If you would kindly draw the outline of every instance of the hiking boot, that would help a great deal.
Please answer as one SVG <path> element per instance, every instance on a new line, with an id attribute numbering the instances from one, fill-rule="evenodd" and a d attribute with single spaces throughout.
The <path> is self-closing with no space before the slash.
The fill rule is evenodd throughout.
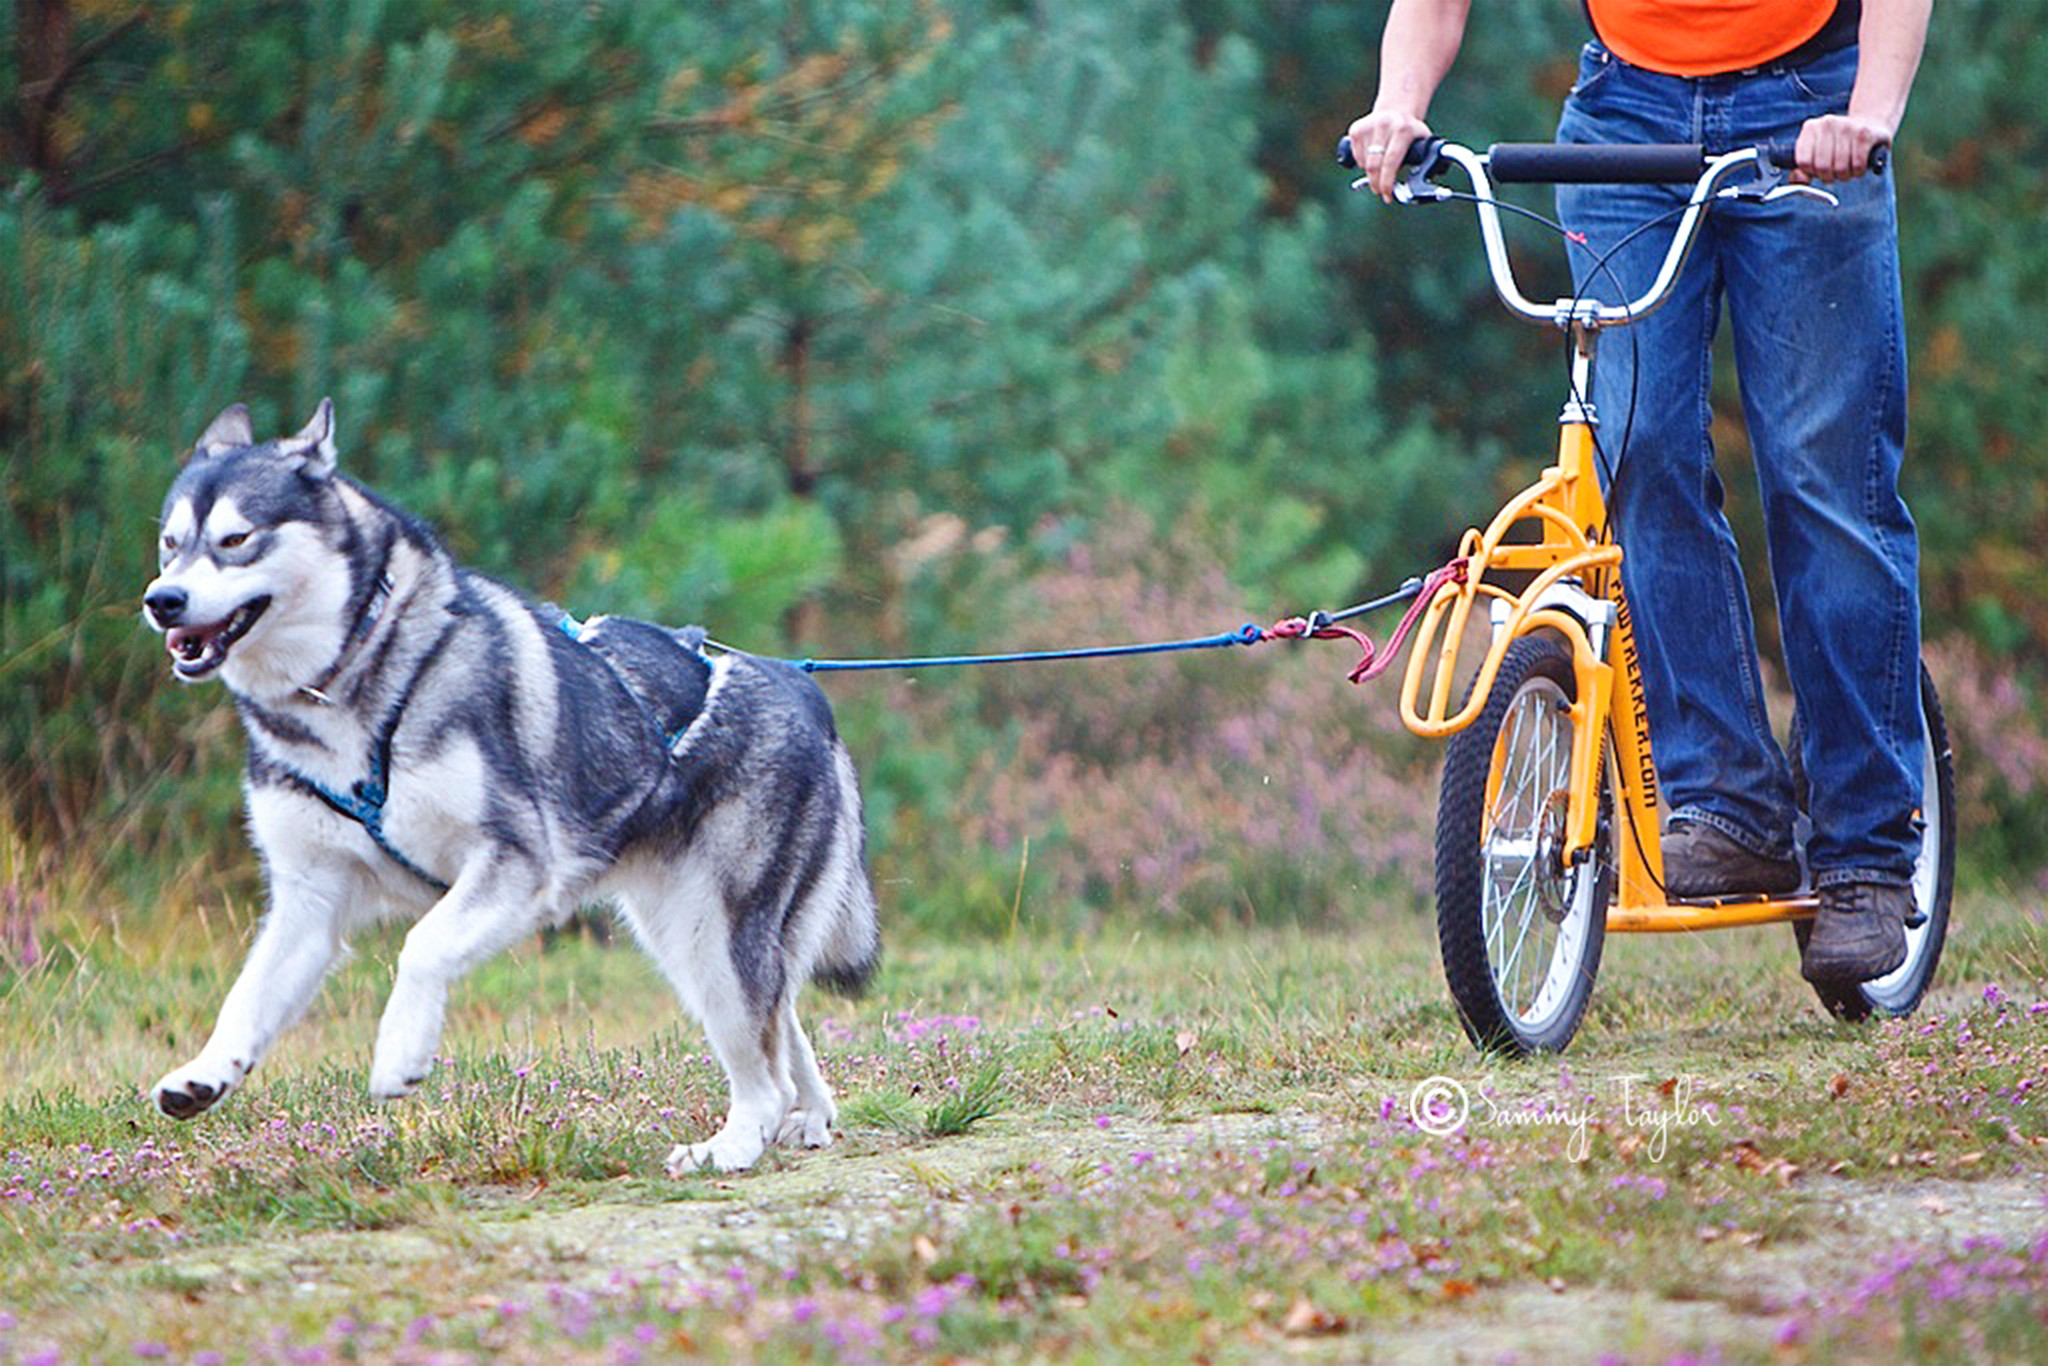
<path id="1" fill-rule="evenodd" d="M 1907 955 L 1905 921 L 1915 902 L 1911 886 L 1854 882 L 1824 886 L 1819 891 L 1820 905 L 1802 955 L 1801 973 L 1809 982 L 1847 984 L 1866 982 L 1893 972 L 1903 964 Z"/>
<path id="2" fill-rule="evenodd" d="M 1693 898 L 1780 894 L 1796 890 L 1802 879 L 1797 858 L 1776 858 L 1753 852 L 1716 827 L 1697 821 L 1680 818 L 1671 820 L 1662 839 L 1665 891 L 1670 897 Z"/>

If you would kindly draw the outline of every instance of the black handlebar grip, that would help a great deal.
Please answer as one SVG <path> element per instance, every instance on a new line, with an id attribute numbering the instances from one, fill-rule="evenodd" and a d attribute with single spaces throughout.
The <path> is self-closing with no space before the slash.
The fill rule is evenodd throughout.
<path id="1" fill-rule="evenodd" d="M 1616 183 L 1691 183 L 1698 179 L 1706 163 L 1701 144 L 1588 145 L 1548 143 L 1495 143 L 1488 151 L 1489 168 L 1495 181 L 1502 183 Z"/>
<path id="2" fill-rule="evenodd" d="M 1789 170 L 1797 168 L 1796 143 L 1772 143 L 1763 150 L 1771 164 L 1780 169 Z M 1873 147 L 1868 160 L 1867 174 L 1883 175 L 1888 167 L 1890 147 L 1888 143 L 1880 143 Z"/>
<path id="3" fill-rule="evenodd" d="M 1402 161 L 1403 166 L 1420 166 L 1432 150 L 1442 143 L 1442 138 L 1417 138 L 1409 144 Z M 1349 169 L 1360 169 L 1350 137 L 1346 135 L 1339 138 L 1336 150 L 1336 159 L 1340 166 Z"/>

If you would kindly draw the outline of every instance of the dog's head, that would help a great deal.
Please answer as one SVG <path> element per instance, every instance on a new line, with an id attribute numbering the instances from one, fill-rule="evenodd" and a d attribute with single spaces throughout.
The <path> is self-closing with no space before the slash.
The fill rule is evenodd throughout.
<path id="1" fill-rule="evenodd" d="M 332 488 L 336 459 L 332 402 L 324 399 L 309 424 L 295 436 L 258 444 L 247 409 L 239 403 L 224 410 L 197 440 L 192 455 L 165 497 L 159 531 L 159 574 L 143 595 L 145 620 L 164 636 L 174 671 L 185 682 L 205 680 L 228 669 L 228 681 L 295 686 L 333 654 L 349 589 L 329 529 L 337 507 Z"/>

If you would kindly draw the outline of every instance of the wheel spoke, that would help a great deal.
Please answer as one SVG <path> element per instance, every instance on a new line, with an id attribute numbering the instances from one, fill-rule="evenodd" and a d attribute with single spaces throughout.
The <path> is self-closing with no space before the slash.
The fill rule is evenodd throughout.
<path id="1" fill-rule="evenodd" d="M 1539 864 L 1543 849 L 1541 824 L 1550 795 L 1568 783 L 1570 727 L 1560 721 L 1560 701 L 1532 691 L 1518 695 L 1507 717 L 1502 749 L 1507 763 L 1488 823 L 1482 918 L 1488 957 L 1505 1006 L 1519 1019 L 1537 1014 L 1560 989 L 1555 976 L 1571 969 L 1560 960 L 1571 943 L 1562 932 L 1552 933 L 1542 907 L 1538 880 L 1550 874 Z"/>
<path id="2" fill-rule="evenodd" d="M 1543 926 L 1538 881 L 1545 873 L 1538 862 L 1542 847 L 1540 826 L 1549 795 L 1562 783 L 1559 768 L 1560 729 L 1554 708 L 1540 694 L 1520 694 L 1510 712 L 1504 749 L 1509 763 L 1489 825 L 1493 835 L 1487 840 L 1484 918 L 1489 959 L 1506 1005 L 1519 1018 L 1542 1000 L 1554 966 L 1555 948 Z"/>

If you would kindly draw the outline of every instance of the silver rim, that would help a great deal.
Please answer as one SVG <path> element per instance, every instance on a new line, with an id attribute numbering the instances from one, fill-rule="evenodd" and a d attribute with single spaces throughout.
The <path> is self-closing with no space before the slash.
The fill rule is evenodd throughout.
<path id="1" fill-rule="evenodd" d="M 1545 827 L 1569 786 L 1573 728 L 1569 700 L 1555 681 L 1533 677 L 1517 691 L 1504 718 L 1499 743 L 1502 759 L 1499 788 L 1486 813 L 1481 851 L 1484 870 L 1481 915 L 1488 963 L 1502 1008 L 1520 1028 L 1534 1033 L 1546 1029 L 1567 1012 L 1587 950 L 1599 878 L 1594 864 L 1583 865 L 1560 878 L 1552 869 L 1555 832 Z"/>

